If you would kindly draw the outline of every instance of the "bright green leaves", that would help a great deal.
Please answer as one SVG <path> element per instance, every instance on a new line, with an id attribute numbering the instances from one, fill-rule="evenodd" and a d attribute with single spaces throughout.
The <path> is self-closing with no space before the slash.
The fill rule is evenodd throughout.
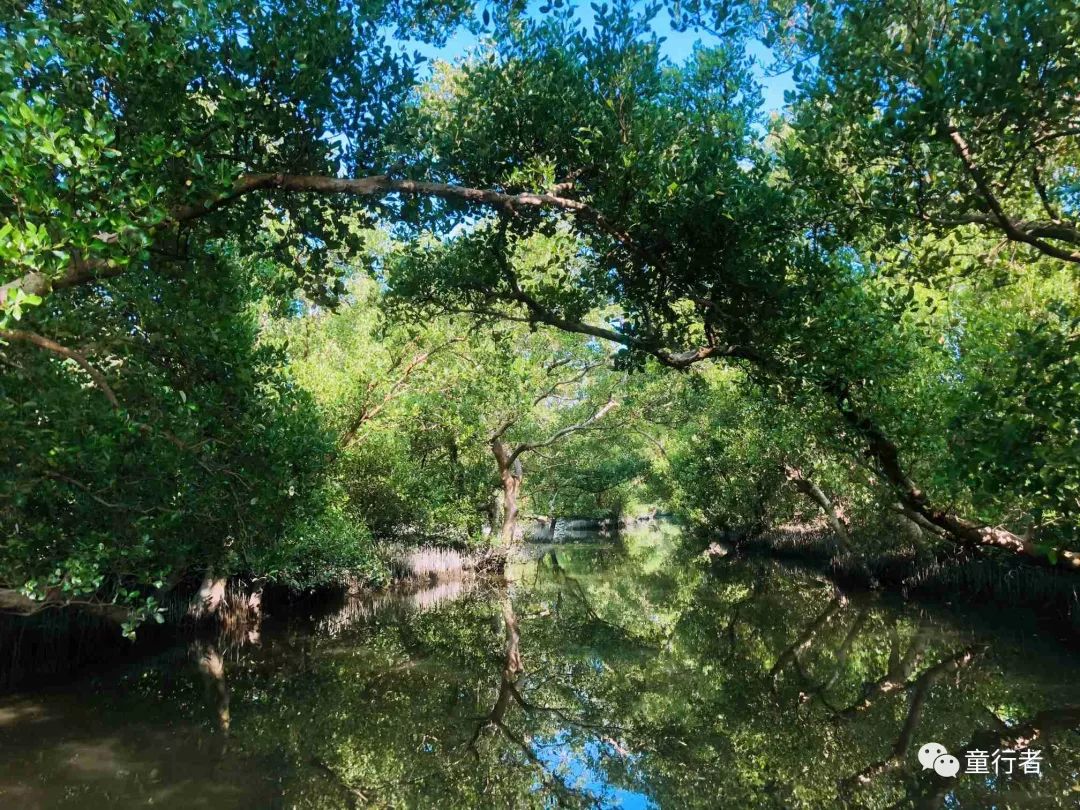
<path id="1" fill-rule="evenodd" d="M 802 95 L 794 109 L 793 125 L 809 149 L 810 165 L 799 166 L 800 184 L 838 193 L 854 219 L 847 221 L 871 247 L 920 234 L 941 235 L 957 230 L 968 238 L 975 230 L 1024 242 L 1015 233 L 1034 234 L 1026 225 L 1010 231 L 1002 227 L 996 208 L 1015 223 L 1076 218 L 1075 199 L 1068 194 L 1068 177 L 1078 158 L 1074 99 L 1080 87 L 1080 44 L 1074 30 L 1080 22 L 1075 2 L 960 2 L 925 0 L 915 3 L 874 0 L 866 3 L 806 5 L 810 21 L 795 38 L 800 57 L 814 67 L 801 83 Z M 1074 228 L 1036 238 L 1033 255 L 1069 252 L 1080 239 Z M 837 225 L 846 221 L 843 210 L 835 212 Z M 876 234 L 866 221 L 883 226 Z"/>
<path id="2" fill-rule="evenodd" d="M 149 244 L 144 218 L 161 219 L 147 211 L 155 192 L 130 171 L 132 155 L 122 156 L 117 146 L 117 114 L 106 93 L 86 74 L 96 58 L 104 61 L 94 67 L 107 72 L 115 57 L 102 43 L 86 41 L 78 20 L 67 25 L 47 17 L 22 16 L 9 19 L 0 62 L 0 221 L 9 228 L 0 242 L 5 261 L 2 281 L 11 281 L 32 272 L 48 280 L 62 275 L 77 264 L 105 267 L 124 264 Z"/>
<path id="3" fill-rule="evenodd" d="M 70 301 L 54 295 L 33 313 L 41 331 L 84 352 L 114 388 L 124 410 L 118 413 L 78 374 L 39 348 L 19 343 L 3 347 L 0 412 L 6 431 L 0 454 L 9 474 L 0 485 L 6 543 L 0 557 L 0 581 L 16 585 L 34 580 L 46 591 L 136 607 L 144 620 L 157 614 L 145 604 L 163 578 L 173 583 L 213 566 L 226 573 L 260 571 L 269 557 L 298 582 L 316 566 L 302 567 L 302 559 L 316 559 L 310 544 L 291 556 L 299 538 L 292 522 L 299 511 L 309 532 L 320 520 L 324 458 L 330 444 L 310 403 L 283 375 L 281 355 L 255 345 L 254 284 L 236 257 L 205 258 L 172 286 L 134 275 L 115 281 L 109 296 L 86 295 Z M 364 557 L 366 540 L 339 521 L 331 531 L 340 553 L 325 553 L 343 567 Z"/>
<path id="4" fill-rule="evenodd" d="M 43 299 L 35 294 L 29 294 L 20 289 L 15 289 L 11 291 L 5 291 L 3 296 L 0 300 L 0 328 L 6 328 L 10 326 L 10 322 L 21 320 L 24 307 L 41 305 Z"/>
<path id="5" fill-rule="evenodd" d="M 621 401 L 624 381 L 607 366 L 607 347 L 575 336 L 494 321 L 481 326 L 461 317 L 437 319 L 408 310 L 370 281 L 354 280 L 348 301 L 335 314 L 282 320 L 273 333 L 288 342 L 295 379 L 314 397 L 340 441 L 333 470 L 347 497 L 344 509 L 358 521 L 363 520 L 378 537 L 438 536 L 444 541 L 479 542 L 500 482 L 491 442 L 497 433 L 509 449 L 554 439 L 539 457 L 526 450 L 521 458 L 526 476 L 521 502 L 535 512 L 549 511 L 553 500 L 566 508 L 606 493 L 605 506 L 623 502 L 643 464 L 619 467 L 620 451 L 627 447 L 618 430 L 604 430 L 624 412 L 608 413 L 587 431 L 558 432 L 586 421 L 613 396 Z M 393 279 L 423 256 L 402 246 L 383 254 Z M 519 245 L 523 284 L 532 284 L 526 264 L 543 261 L 553 244 Z M 432 252 L 432 266 L 440 269 L 461 256 L 469 242 L 457 242 L 460 252 Z M 584 494 L 587 487 L 598 487 L 591 497 Z"/>
<path id="6" fill-rule="evenodd" d="M 407 285 L 402 274 L 390 286 L 403 297 L 475 309 L 515 295 L 496 263 L 498 253 L 513 252 L 512 264 L 520 263 L 519 246 L 546 256 L 546 263 L 524 261 L 514 270 L 524 290 L 549 311 L 572 320 L 583 319 L 590 310 L 613 304 L 623 329 L 659 343 L 690 345 L 703 337 L 700 322 L 689 303 L 695 298 L 713 300 L 716 324 L 732 323 L 730 311 L 745 317 L 750 286 L 777 288 L 786 271 L 785 247 L 773 244 L 785 216 L 781 200 L 762 185 L 765 161 L 751 129 L 759 99 L 738 41 L 695 50 L 684 66 L 665 63 L 644 16 L 621 5 L 605 13 L 596 31 L 583 33 L 561 19 L 528 23 L 481 58 L 439 71 L 402 122 L 401 149 L 420 153 L 432 171 L 460 184 L 528 192 L 553 191 L 584 204 L 631 237 L 613 241 L 611 228 L 596 227 L 597 216 L 516 210 L 508 226 L 512 238 L 497 247 L 486 224 L 463 236 L 437 260 L 420 257 Z M 762 269 L 762 255 L 775 261 Z"/>
<path id="7" fill-rule="evenodd" d="M 240 174 L 255 171 L 306 174 L 368 173 L 378 168 L 388 116 L 413 85 L 415 66 L 410 56 L 387 46 L 381 26 L 396 24 L 409 33 L 445 37 L 467 9 L 461 2 L 404 2 L 374 7 L 345 3 L 323 8 L 232 0 L 168 5 L 101 0 L 84 4 L 86 13 L 64 6 L 14 14 L 3 21 L 0 51 L 0 225 L 11 225 L 4 239 L 0 283 L 16 281 L 32 293 L 113 274 L 133 264 L 185 258 L 190 235 L 177 233 L 175 219 L 227 194 Z M 257 241 L 259 251 L 287 265 L 308 291 L 322 290 L 324 299 L 337 292 L 327 261 L 327 246 L 348 241 L 339 224 L 352 202 L 295 197 L 275 200 L 273 210 L 256 203 L 242 205 L 237 216 L 214 216 L 208 230 L 218 236 L 223 226 L 254 242 L 264 212 L 291 224 L 281 239 Z"/>
<path id="8" fill-rule="evenodd" d="M 596 9 L 596 29 L 582 32 L 563 8 L 542 19 L 494 8 L 495 41 L 416 88 L 417 58 L 386 43 L 388 29 L 440 39 L 472 10 L 462 1 L 322 4 L 230 0 L 172 3 L 92 1 L 34 6 L 0 20 L 0 277 L 4 324 L 22 322 L 85 352 L 125 403 L 119 416 L 54 359 L 6 346 L 0 416 L 9 434 L 0 514 L 18 518 L 2 577 L 40 580 L 60 567 L 68 582 L 94 583 L 85 565 L 130 591 L 162 571 L 263 570 L 290 582 L 325 581 L 349 559 L 368 567 L 364 511 L 381 534 L 403 526 L 475 536 L 492 483 L 485 443 L 500 421 L 515 417 L 507 438 L 527 443 L 585 416 L 607 389 L 582 385 L 565 403 L 532 409 L 554 356 L 584 365 L 607 353 L 600 339 L 554 338 L 542 325 L 613 337 L 626 347 L 620 365 L 650 372 L 648 354 L 671 360 L 705 347 L 747 363 L 736 381 L 688 383 L 675 413 L 707 415 L 678 437 L 679 483 L 687 509 L 720 520 L 726 511 L 754 520 L 759 488 L 777 484 L 781 461 L 797 461 L 857 505 L 892 495 L 857 459 L 866 438 L 840 426 L 824 392 L 867 411 L 928 491 L 994 522 L 1032 513 L 1046 532 L 1067 536 L 1076 522 L 1076 300 L 1058 260 L 1001 245 L 1001 211 L 1059 247 L 1077 238 L 1077 8 L 1065 0 L 769 5 L 786 16 L 779 55 L 801 60 L 794 114 L 763 137 L 757 125 L 759 95 L 744 48 L 752 4 L 684 2 L 674 13 L 676 27 L 706 22 L 725 33 L 677 66 L 664 59 L 647 10 L 624 3 Z M 247 172 L 329 176 L 388 175 L 550 197 L 503 207 L 417 195 L 379 200 L 267 190 L 231 198 L 235 181 Z M 572 444 L 598 462 L 572 474 L 582 504 L 590 487 L 629 493 L 645 468 L 638 443 L 625 464 L 587 436 Z M 383 404 L 339 467 L 325 463 L 336 432 Z M 361 262 L 378 280 L 342 317 L 326 315 Z M 257 341 L 253 311 L 285 320 L 288 345 Z M 450 351 L 394 386 L 417 354 L 460 338 L 463 359 Z M 387 222 L 385 245 L 366 238 L 377 214 Z"/>
<path id="9" fill-rule="evenodd" d="M 1080 453 L 1080 391 L 1075 347 L 1080 328 L 1080 312 L 1076 296 L 1063 293 L 1068 281 L 1059 278 L 1060 287 L 1030 281 L 1013 289 L 1009 301 L 986 300 L 959 337 L 961 385 L 957 385 L 955 415 L 949 426 L 951 444 L 960 467 L 953 472 L 973 492 L 977 503 L 987 510 L 1000 501 L 1002 491 L 1019 501 L 1033 524 L 1042 524 L 1044 535 L 1070 541 L 1080 525 L 1080 477 L 1072 460 Z"/>

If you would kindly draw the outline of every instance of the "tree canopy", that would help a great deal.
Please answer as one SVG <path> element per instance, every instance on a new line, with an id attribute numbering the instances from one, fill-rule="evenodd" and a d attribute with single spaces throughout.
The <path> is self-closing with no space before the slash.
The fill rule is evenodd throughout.
<path id="1" fill-rule="evenodd" d="M 349 574 L 382 577 L 372 538 L 434 538 L 465 545 L 513 541 L 516 510 L 532 516 L 672 503 L 709 525 L 756 531 L 799 515 L 820 515 L 856 554 L 877 549 L 880 525 L 917 534 L 933 552 L 1016 556 L 1035 564 L 1080 571 L 1080 379 L 1078 355 L 1080 12 L 1073 2 L 978 0 L 595 5 L 587 28 L 573 6 L 451 2 L 316 3 L 221 0 L 41 2 L 6 2 L 0 20 L 0 409 L 3 413 L 0 584 L 32 600 L 120 601 L 150 615 L 171 587 L 211 574 L 312 585 Z M 768 119 L 761 110 L 760 67 L 749 54 L 758 41 L 795 80 L 786 108 Z M 686 59 L 669 59 L 656 22 L 697 37 Z M 476 43 L 464 56 L 427 62 L 455 31 Z"/>

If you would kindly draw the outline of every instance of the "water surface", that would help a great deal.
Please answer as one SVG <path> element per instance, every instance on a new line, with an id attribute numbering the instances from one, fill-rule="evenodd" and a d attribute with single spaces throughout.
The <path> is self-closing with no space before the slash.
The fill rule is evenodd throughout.
<path id="1" fill-rule="evenodd" d="M 406 594 L 354 599 L 323 610 L 273 617 L 256 633 L 180 646 L 125 670 L 86 678 L 72 686 L 0 700 L 0 807 L 164 808 L 513 807 L 949 807 L 1076 807 L 1080 802 L 1080 660 L 1065 647 L 1038 636 L 1025 621 L 839 593 L 825 578 L 760 560 L 703 560 L 680 551 L 667 532 L 653 529 L 611 540 L 533 549 L 534 559 L 514 567 L 511 585 L 490 581 L 444 583 Z M 943 778 L 920 767 L 916 752 L 926 742 L 938 742 L 963 760 L 963 751 L 1029 747 L 1041 751 L 1041 774 L 994 772 Z"/>

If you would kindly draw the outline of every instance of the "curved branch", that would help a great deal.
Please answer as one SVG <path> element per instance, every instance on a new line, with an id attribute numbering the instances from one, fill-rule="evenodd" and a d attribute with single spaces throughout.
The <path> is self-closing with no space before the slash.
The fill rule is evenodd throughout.
<path id="1" fill-rule="evenodd" d="M 87 358 L 82 354 L 34 332 L 19 330 L 0 329 L 0 339 L 16 342 L 28 343 L 73 361 L 89 375 L 96 387 L 100 389 L 114 410 L 120 410 L 121 406 L 119 400 L 101 372 L 92 366 Z"/>
<path id="2" fill-rule="evenodd" d="M 978 645 L 973 645 L 962 650 L 925 671 L 914 681 L 904 685 L 904 689 L 912 692 L 905 720 L 891 749 L 885 758 L 867 766 L 857 773 L 841 781 L 842 785 L 849 788 L 858 785 L 866 785 L 878 776 L 902 767 L 911 744 L 928 697 L 935 684 L 947 675 L 957 673 L 969 665 L 985 648 Z"/>
<path id="3" fill-rule="evenodd" d="M 963 545 L 1001 549 L 1023 557 L 1035 563 L 1060 568 L 1080 574 L 1080 552 L 1061 548 L 1041 547 L 1029 538 L 1017 535 L 1003 528 L 990 526 L 970 520 L 952 512 L 933 508 L 926 494 L 910 478 L 900 462 L 899 449 L 870 418 L 853 403 L 849 385 L 832 379 L 822 386 L 825 392 L 832 396 L 844 421 L 865 443 L 864 453 L 867 459 L 875 463 L 884 479 L 894 488 L 903 511 L 922 525 L 924 521 L 940 529 L 943 537 Z"/>
<path id="4" fill-rule="evenodd" d="M 347 447 L 353 443 L 361 427 L 380 413 L 402 390 L 407 384 L 413 373 L 434 355 L 445 350 L 454 344 L 463 342 L 465 338 L 455 337 L 433 348 L 419 353 L 406 365 L 401 374 L 393 383 L 380 401 L 371 407 L 364 406 L 346 428 L 339 441 L 339 446 L 343 448 Z"/>
<path id="5" fill-rule="evenodd" d="M 594 423 L 599 420 L 610 411 L 619 405 L 615 399 L 609 399 L 603 406 L 582 422 L 558 430 L 547 439 L 540 442 L 522 444 L 516 447 L 509 457 L 510 464 L 516 461 L 523 453 L 543 448 L 551 445 L 567 435 L 587 429 Z"/>
<path id="6" fill-rule="evenodd" d="M 545 324 L 563 331 L 587 335 L 621 345 L 653 356 L 664 365 L 678 369 L 685 369 L 693 364 L 707 359 L 725 357 L 744 359 L 764 364 L 764 357 L 750 348 L 733 344 L 720 346 L 705 346 L 685 351 L 677 352 L 651 342 L 607 328 L 566 319 L 553 313 L 521 288 L 512 274 L 509 279 L 511 284 L 510 300 L 523 304 L 529 312 L 530 320 Z"/>
<path id="7" fill-rule="evenodd" d="M 769 672 L 769 677 L 775 690 L 781 674 L 787 665 L 798 660 L 798 655 L 806 649 L 812 642 L 817 633 L 830 622 L 841 609 L 846 606 L 848 599 L 838 592 L 823 612 L 807 626 L 803 632 L 786 648 L 780 654 Z"/>
<path id="8" fill-rule="evenodd" d="M 164 225 L 174 225 L 193 221 L 223 208 L 255 192 L 282 191 L 300 194 L 337 195 L 376 197 L 397 193 L 406 195 L 427 196 L 448 200 L 489 206 L 511 216 L 523 209 L 552 209 L 564 211 L 593 226 L 636 254 L 641 255 L 641 250 L 630 235 L 619 228 L 600 212 L 585 203 L 550 193 L 527 193 L 511 194 L 491 189 L 481 189 L 449 184 L 393 178 L 387 175 L 352 178 L 277 173 L 240 175 L 228 192 L 195 204 L 181 205 L 173 209 Z M 28 294 L 45 295 L 51 290 L 77 286 L 124 273 L 125 267 L 102 261 L 78 259 L 72 262 L 66 272 L 58 278 L 50 279 L 40 272 L 30 272 L 0 287 L 0 296 L 19 288 Z"/>
<path id="9" fill-rule="evenodd" d="M 533 404 L 534 406 L 554 395 L 559 388 L 568 385 L 579 382 L 595 369 L 601 367 L 604 363 L 592 363 L 586 365 L 580 373 L 572 378 L 555 382 L 546 390 L 534 398 Z"/>
<path id="10" fill-rule="evenodd" d="M 788 481 L 790 481 L 796 490 L 814 502 L 821 510 L 845 552 L 850 550 L 849 545 L 850 538 L 848 528 L 833 502 L 815 482 L 805 476 L 801 470 L 788 464 L 783 464 L 783 471 Z"/>
<path id="11" fill-rule="evenodd" d="M 1031 231 L 1021 228 L 1018 223 L 1007 215 L 982 172 L 975 163 L 970 147 L 956 127 L 950 124 L 947 129 L 949 137 L 962 164 L 993 215 L 993 223 L 988 220 L 986 224 L 995 224 L 1012 240 L 1029 244 L 1045 254 L 1061 260 L 1080 263 L 1080 252 L 1064 250 L 1041 239 Z M 1063 230 L 1058 225 L 1056 231 L 1040 231 L 1056 238 L 1076 239 L 1073 231 L 1070 236 L 1060 236 L 1061 232 L 1068 234 L 1072 229 Z"/>
<path id="12" fill-rule="evenodd" d="M 131 617 L 131 612 L 123 606 L 94 599 L 79 600 L 58 598 L 56 593 L 52 592 L 43 600 L 36 600 L 15 589 L 0 588 L 0 614 L 27 616 L 34 615 L 46 610 L 74 607 L 83 608 L 102 615 L 118 624 L 122 623 Z"/>

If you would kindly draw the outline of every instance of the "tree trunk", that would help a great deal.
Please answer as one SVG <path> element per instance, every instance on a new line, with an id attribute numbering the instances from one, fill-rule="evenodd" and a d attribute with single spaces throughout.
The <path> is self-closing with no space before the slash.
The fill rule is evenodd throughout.
<path id="1" fill-rule="evenodd" d="M 997 548 L 1022 556 L 1034 562 L 1080 573 L 1080 552 L 1040 546 L 1028 538 L 1017 535 L 1003 528 L 984 525 L 970 520 L 951 512 L 934 508 L 926 495 L 907 475 L 900 462 L 898 449 L 869 417 L 859 411 L 852 401 L 849 387 L 839 381 L 826 385 L 826 390 L 835 397 L 838 408 L 844 420 L 866 443 L 865 454 L 877 467 L 888 483 L 894 488 L 903 511 L 922 525 L 922 521 L 938 529 L 944 537 L 962 545 Z"/>
<path id="2" fill-rule="evenodd" d="M 833 502 L 816 483 L 805 477 L 800 470 L 789 465 L 784 465 L 784 472 L 788 480 L 792 483 L 796 490 L 814 502 L 822 511 L 830 527 L 838 539 L 842 550 L 846 552 L 850 551 L 848 527 L 837 511 Z"/>
<path id="3" fill-rule="evenodd" d="M 508 548 L 514 544 L 516 536 L 518 509 L 518 500 L 521 478 L 520 473 L 516 474 L 513 467 L 502 475 L 504 511 L 500 537 L 502 547 Z"/>
<path id="4" fill-rule="evenodd" d="M 225 607 L 226 591 L 226 579 L 218 576 L 212 571 L 207 571 L 190 612 L 196 618 L 220 616 Z"/>
<path id="5" fill-rule="evenodd" d="M 506 550 L 515 544 L 516 536 L 518 509 L 518 501 L 522 476 L 522 468 L 519 459 L 511 457 L 500 439 L 492 439 L 491 446 L 498 466 L 502 490 L 503 506 L 502 523 L 500 533 L 500 546 Z"/>
<path id="6" fill-rule="evenodd" d="M 504 665 L 504 677 L 511 681 L 516 680 L 516 676 L 524 672 L 520 651 L 520 634 L 517 620 L 509 596 L 500 600 L 500 607 L 503 619 L 506 642 Z"/>
<path id="7" fill-rule="evenodd" d="M 549 518 L 547 530 L 547 539 L 554 543 L 558 518 L 556 513 L 557 503 L 558 489 L 556 489 L 551 496 L 549 500 Z"/>
<path id="8" fill-rule="evenodd" d="M 191 649 L 204 684 L 207 700 L 215 715 L 218 728 L 223 734 L 228 734 L 231 722 L 230 707 L 230 691 L 225 677 L 223 657 L 214 644 L 205 644 L 201 642 L 195 642 Z"/>

